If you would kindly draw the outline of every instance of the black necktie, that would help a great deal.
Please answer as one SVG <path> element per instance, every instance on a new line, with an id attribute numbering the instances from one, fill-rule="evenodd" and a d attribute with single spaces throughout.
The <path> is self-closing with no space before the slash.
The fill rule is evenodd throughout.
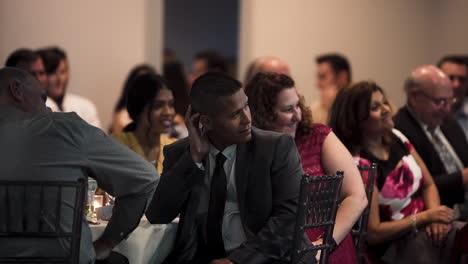
<path id="1" fill-rule="evenodd" d="M 222 223 L 224 212 L 226 197 L 226 174 L 223 167 L 226 160 L 226 157 L 221 152 L 216 155 L 216 164 L 211 183 L 210 197 L 207 221 L 207 248 L 209 253 L 213 259 L 226 257 L 222 235 Z"/>

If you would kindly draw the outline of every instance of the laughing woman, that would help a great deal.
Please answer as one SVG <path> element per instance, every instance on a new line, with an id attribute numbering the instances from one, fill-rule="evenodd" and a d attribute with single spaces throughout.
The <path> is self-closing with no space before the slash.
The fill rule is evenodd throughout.
<path id="1" fill-rule="evenodd" d="M 132 122 L 124 128 L 123 133 L 112 136 L 117 140 L 145 158 L 147 160 L 154 164 L 158 172 L 162 173 L 163 155 L 163 150 L 164 146 L 170 144 L 176 140 L 168 138 L 166 134 L 169 132 L 175 115 L 173 92 L 165 85 L 161 77 L 155 74 L 146 74 L 137 78 L 130 87 L 126 96 L 126 106 Z"/>
<path id="2" fill-rule="evenodd" d="M 344 263 L 348 264 L 357 263 L 357 259 L 354 245 L 350 235 L 350 230 L 367 204 L 362 181 L 359 173 L 351 155 L 335 135 L 330 128 L 322 124 L 312 124 L 311 112 L 305 105 L 303 99 L 299 96 L 292 79 L 286 75 L 273 73 L 259 73 L 246 85 L 246 93 L 249 98 L 249 105 L 251 109 L 253 124 L 259 128 L 288 134 L 294 138 L 301 158 L 304 171 L 312 176 L 316 176 L 335 173 L 339 170 L 345 172 L 340 198 L 340 204 L 337 214 L 333 237 L 338 246 L 330 256 L 329 263 Z M 324 231 L 318 230 L 313 230 L 307 234 L 311 242 L 315 243 Z"/>

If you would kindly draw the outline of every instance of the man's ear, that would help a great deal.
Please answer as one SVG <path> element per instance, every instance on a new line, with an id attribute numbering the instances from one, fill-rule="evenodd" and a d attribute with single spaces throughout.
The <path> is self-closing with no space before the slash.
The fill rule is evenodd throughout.
<path id="1" fill-rule="evenodd" d="M 11 80 L 8 84 L 8 88 L 13 99 L 20 102 L 24 101 L 24 93 L 23 89 L 20 84 L 18 80 L 14 79 L 16 80 Z"/>
<path id="2" fill-rule="evenodd" d="M 211 130 L 213 127 L 212 119 L 207 115 L 201 114 L 200 117 L 200 122 L 203 127 L 203 129 L 205 132 Z"/>

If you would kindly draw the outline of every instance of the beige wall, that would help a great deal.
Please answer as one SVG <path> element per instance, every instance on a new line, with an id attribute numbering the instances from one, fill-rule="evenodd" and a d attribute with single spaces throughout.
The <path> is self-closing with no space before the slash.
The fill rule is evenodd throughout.
<path id="1" fill-rule="evenodd" d="M 433 27 L 431 30 L 431 34 L 433 37 L 430 43 L 431 50 L 430 55 L 430 59 L 435 63 L 445 54 L 449 53 L 454 54 L 463 54 L 468 55 L 468 1 L 464 0 L 451 0 L 449 1 L 434 1 L 433 10 L 431 14 L 430 20 Z"/>
<path id="2" fill-rule="evenodd" d="M 241 9 L 239 67 L 242 79 L 247 64 L 256 57 L 267 55 L 277 55 L 290 63 L 297 86 L 310 103 L 316 98 L 315 79 L 316 66 L 313 58 L 322 52 L 338 51 L 348 56 L 352 64 L 354 80 L 373 79 L 382 85 L 395 105 L 399 106 L 404 103 L 402 83 L 409 71 L 420 64 L 433 63 L 444 53 L 468 53 L 468 35 L 465 30 L 468 23 L 468 1 L 460 0 L 441 1 L 435 0 L 397 0 L 393 1 L 375 0 L 330 0 L 326 1 L 312 0 L 241 0 Z M 86 0 L 74 1 L 52 0 L 0 0 L 0 61 L 4 62 L 8 54 L 18 47 L 38 48 L 54 44 L 64 47 L 68 53 L 71 65 L 71 79 L 68 90 L 95 100 L 105 128 L 109 124 L 113 107 L 129 69 L 136 64 L 146 61 L 157 65 L 158 70 L 161 62 L 163 10 L 162 5 L 163 0 Z"/>
<path id="3" fill-rule="evenodd" d="M 162 0 L 86 0 L 74 1 L 52 0 L 1 0 L 0 5 L 0 30 L 1 34 L 0 49 L 0 62 L 4 62 L 9 53 L 20 47 L 38 48 L 50 45 L 57 45 L 64 48 L 68 54 L 71 68 L 71 79 L 68 87 L 69 91 L 92 99 L 96 103 L 105 131 L 110 122 L 112 111 L 128 71 L 137 63 L 146 62 L 159 65 L 160 61 L 162 23 L 161 8 Z"/>
<path id="4" fill-rule="evenodd" d="M 286 60 L 290 65 L 299 90 L 306 96 L 307 101 L 311 103 L 318 95 L 315 83 L 316 64 L 314 60 L 317 55 L 324 52 L 341 52 L 351 60 L 354 80 L 372 79 L 378 82 L 385 90 L 394 104 L 399 107 L 405 102 L 402 87 L 403 81 L 410 70 L 421 64 L 432 63 L 442 54 L 456 52 L 468 53 L 468 44 L 466 30 L 468 23 L 468 2 L 461 0 L 444 1 L 428 0 L 397 0 L 393 1 L 373 0 L 331 0 L 327 1 L 311 0 L 293 0 L 289 1 L 279 0 L 243 0 L 241 10 L 242 14 L 241 33 L 240 69 L 242 73 L 250 61 L 257 57 L 267 55 L 276 55 Z M 458 42 L 447 45 L 447 40 Z M 456 31 L 448 30 L 456 27 Z M 453 32 L 459 36 L 452 36 Z"/>

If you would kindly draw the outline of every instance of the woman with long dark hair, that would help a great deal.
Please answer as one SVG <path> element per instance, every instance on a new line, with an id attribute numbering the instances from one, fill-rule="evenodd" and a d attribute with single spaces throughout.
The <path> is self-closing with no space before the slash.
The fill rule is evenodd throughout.
<path id="1" fill-rule="evenodd" d="M 445 206 L 441 206 L 438 191 L 429 171 L 409 140 L 399 131 L 393 128 L 392 111 L 389 103 L 382 88 L 373 82 L 363 81 L 340 90 L 332 106 L 330 118 L 330 125 L 340 139 L 355 157 L 361 165 L 377 164 L 378 172 L 371 201 L 368 229 L 368 242 L 373 255 L 386 263 L 450 263 L 450 250 L 453 239 L 454 232 L 450 232 L 453 218 L 453 210 Z"/>
<path id="2" fill-rule="evenodd" d="M 151 73 L 156 74 L 156 70 L 151 66 L 147 64 L 142 64 L 134 67 L 129 73 L 122 89 L 121 94 L 114 108 L 113 119 L 110 127 L 109 132 L 113 134 L 117 134 L 121 133 L 123 128 L 131 122 L 130 117 L 126 109 L 126 96 L 131 86 L 139 76 Z"/>
<path id="3" fill-rule="evenodd" d="M 132 122 L 124 128 L 122 134 L 115 134 L 113 137 L 133 150 L 155 165 L 158 172 L 162 173 L 163 155 L 163 147 L 175 141 L 167 136 L 172 124 L 175 114 L 173 93 L 165 84 L 161 76 L 152 73 L 138 76 L 135 81 L 130 85 L 127 94 L 126 107 Z"/>

